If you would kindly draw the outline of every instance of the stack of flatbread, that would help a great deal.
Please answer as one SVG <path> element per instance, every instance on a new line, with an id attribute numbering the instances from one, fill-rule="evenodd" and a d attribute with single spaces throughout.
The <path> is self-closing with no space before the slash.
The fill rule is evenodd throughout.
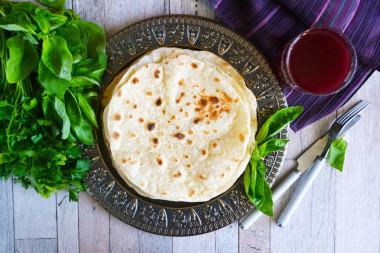
<path id="1" fill-rule="evenodd" d="M 141 57 L 115 78 L 104 93 L 102 101 L 103 109 L 103 131 L 106 143 L 108 145 L 114 166 L 128 185 L 144 196 L 157 199 L 192 202 L 206 201 L 228 190 L 245 170 L 254 146 L 257 125 L 256 110 L 256 100 L 253 94 L 246 86 L 243 79 L 234 68 L 218 56 L 205 51 L 198 51 L 175 48 L 159 48 Z"/>

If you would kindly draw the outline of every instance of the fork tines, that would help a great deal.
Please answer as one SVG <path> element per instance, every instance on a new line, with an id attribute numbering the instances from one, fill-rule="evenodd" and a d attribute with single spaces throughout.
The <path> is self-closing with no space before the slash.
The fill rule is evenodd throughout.
<path id="1" fill-rule="evenodd" d="M 349 120 L 356 115 L 362 110 L 370 104 L 370 102 L 368 101 L 363 100 L 360 102 L 355 106 L 344 114 L 339 117 L 336 122 L 339 124 L 343 125 L 344 124 Z"/>

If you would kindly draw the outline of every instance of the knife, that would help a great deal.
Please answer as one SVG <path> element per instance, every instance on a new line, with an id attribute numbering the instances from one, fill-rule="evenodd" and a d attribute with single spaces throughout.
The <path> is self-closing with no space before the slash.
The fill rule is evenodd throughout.
<path id="1" fill-rule="evenodd" d="M 328 132 L 321 137 L 310 147 L 297 159 L 297 168 L 290 173 L 272 192 L 272 196 L 273 202 L 277 201 L 282 194 L 299 178 L 301 174 L 307 170 L 313 163 L 315 158 L 316 157 L 321 154 L 326 145 L 328 141 Z M 255 208 L 252 208 L 250 213 L 240 219 L 239 223 L 239 227 L 243 230 L 247 229 L 262 215 L 261 211 Z M 352 120 L 356 122 L 360 120 L 361 115 L 358 115 Z M 347 129 L 343 129 L 342 134 L 343 134 L 350 128 L 345 128 Z"/>

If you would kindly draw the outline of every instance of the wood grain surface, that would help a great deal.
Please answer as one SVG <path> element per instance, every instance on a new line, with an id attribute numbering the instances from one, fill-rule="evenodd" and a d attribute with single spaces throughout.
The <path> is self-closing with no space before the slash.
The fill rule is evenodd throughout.
<path id="1" fill-rule="evenodd" d="M 326 165 L 323 169 L 287 227 L 282 229 L 275 224 L 275 220 L 288 201 L 294 189 L 294 185 L 274 206 L 275 219 L 263 216 L 247 231 L 240 230 L 236 222 L 217 231 L 198 236 L 188 237 L 167 237 L 154 235 L 140 231 L 123 223 L 111 215 L 86 193 L 80 194 L 78 203 L 68 202 L 68 192 L 60 192 L 47 199 L 42 198 L 32 190 L 25 190 L 10 181 L 0 181 L 0 253 L 25 252 L 90 252 L 155 252 L 195 253 L 200 252 L 274 252 L 343 252 L 380 252 L 380 125 L 380 101 L 379 97 L 380 73 L 375 72 L 349 102 L 335 113 L 328 116 L 297 133 L 290 132 L 290 141 L 284 165 L 276 180 L 275 185 L 289 173 L 296 165 L 295 159 L 318 137 L 327 130 L 331 121 L 362 99 L 372 102 L 371 106 L 362 113 L 362 119 L 345 137 L 349 144 L 346 155 L 346 161 L 343 174 Z M 108 38 L 124 27 L 144 18 L 165 14 L 191 14 L 221 20 L 207 0 L 68 0 L 66 4 L 67 8 L 73 8 L 84 19 L 96 22 L 104 28 Z"/>

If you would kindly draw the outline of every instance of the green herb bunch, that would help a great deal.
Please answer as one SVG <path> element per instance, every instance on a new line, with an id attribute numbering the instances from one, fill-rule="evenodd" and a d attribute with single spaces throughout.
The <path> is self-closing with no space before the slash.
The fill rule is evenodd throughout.
<path id="1" fill-rule="evenodd" d="M 250 201 L 263 213 L 269 216 L 273 217 L 273 206 L 272 193 L 270 187 L 265 179 L 265 175 L 266 169 L 262 159 L 270 153 L 284 148 L 289 140 L 271 138 L 281 131 L 288 124 L 299 116 L 303 109 L 303 106 L 295 106 L 282 109 L 278 111 L 267 119 L 267 120 L 260 129 L 256 137 L 255 147 L 249 162 L 245 171 L 244 180 L 245 191 Z"/>
<path id="2" fill-rule="evenodd" d="M 97 94 L 96 90 L 107 65 L 107 57 L 105 53 L 105 34 L 101 27 L 91 22 L 79 20 L 79 16 L 71 10 L 48 10 L 28 2 L 13 3 L 6 1 L 0 1 L 0 58 L 1 62 L 0 81 L 0 179 L 7 179 L 13 174 L 14 181 L 22 184 L 24 188 L 32 187 L 45 198 L 58 190 L 68 189 L 70 200 L 77 200 L 77 193 L 85 189 L 85 185 L 81 180 L 90 167 L 90 160 L 80 159 L 81 153 L 80 143 L 87 145 L 94 144 L 93 130 L 97 123 L 92 105 Z M 55 9 L 63 8 L 65 1 L 50 1 L 39 1 Z"/>

